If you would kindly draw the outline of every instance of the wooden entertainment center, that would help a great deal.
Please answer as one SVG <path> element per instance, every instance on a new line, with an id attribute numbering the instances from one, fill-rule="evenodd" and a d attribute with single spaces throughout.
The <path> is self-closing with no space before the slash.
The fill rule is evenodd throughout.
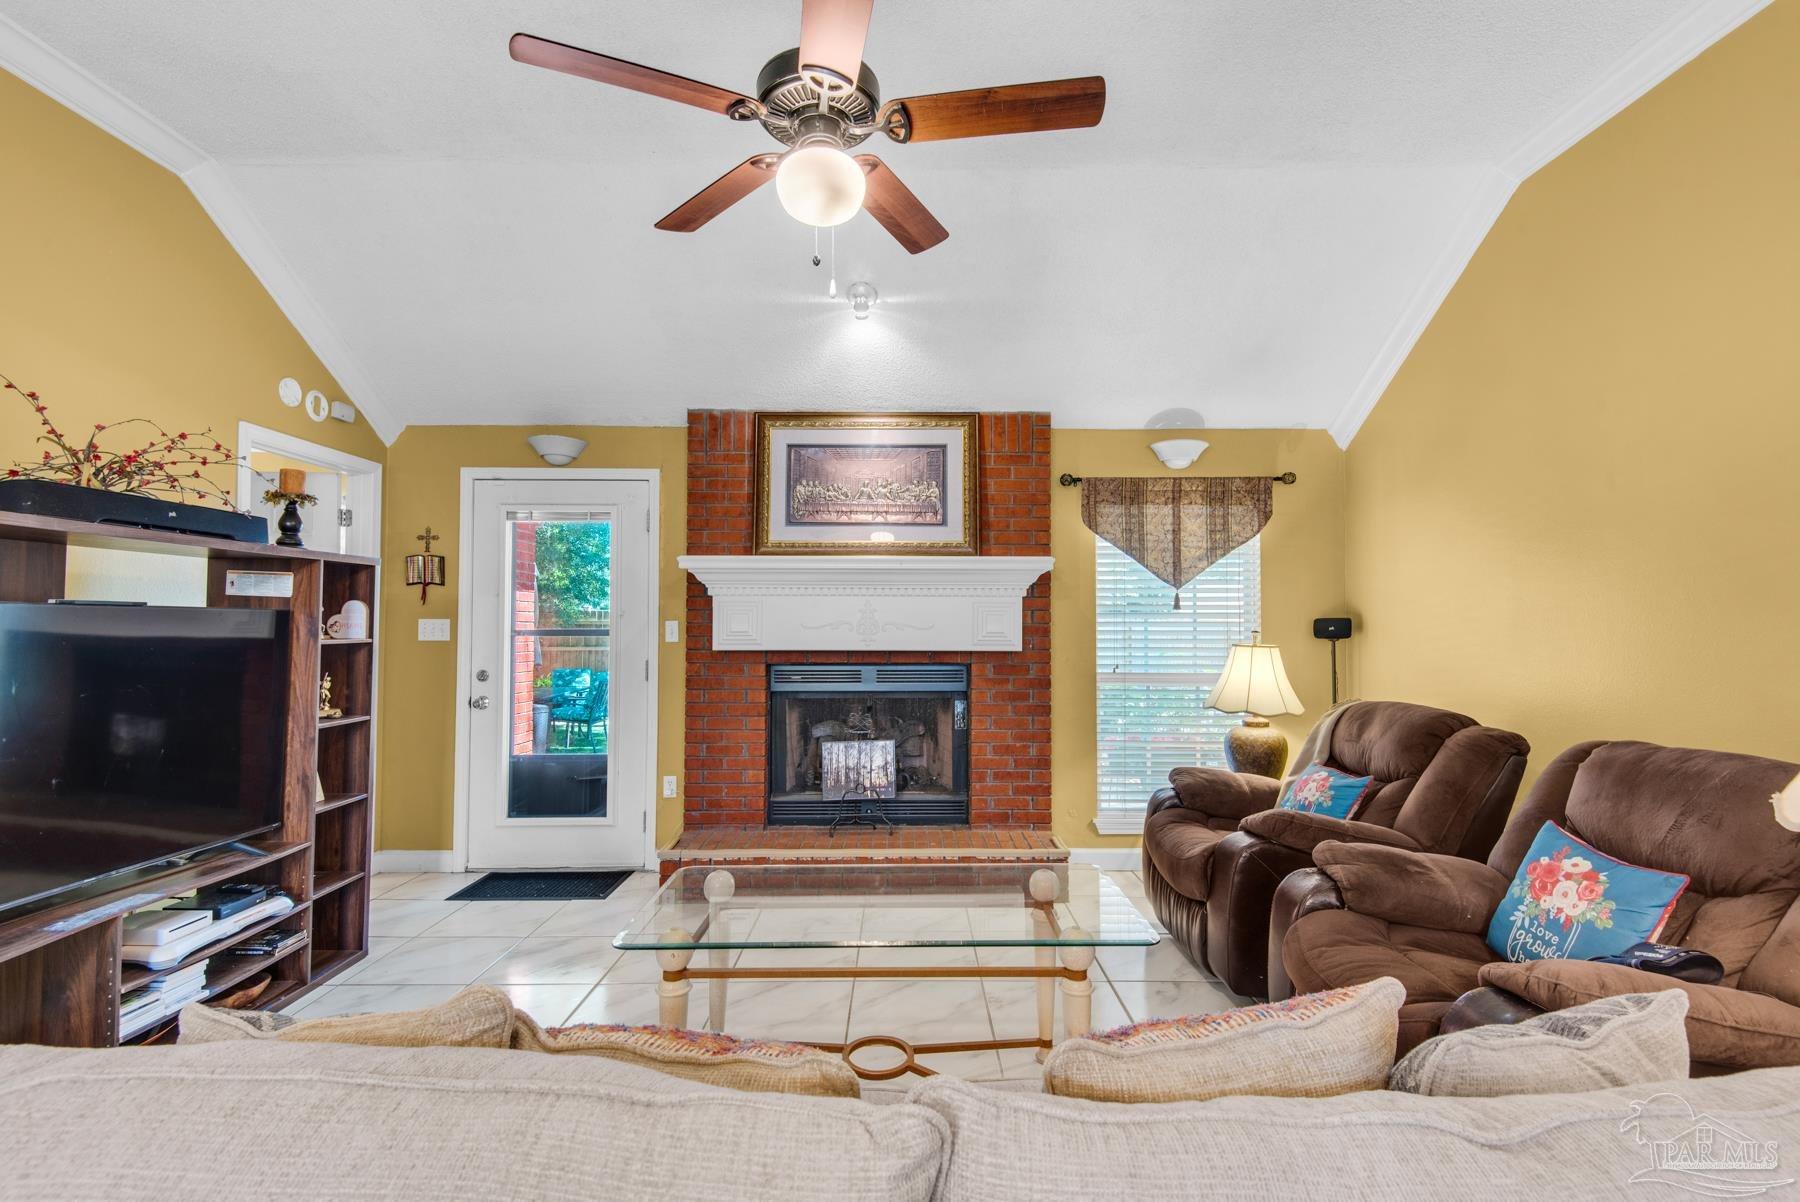
<path id="1" fill-rule="evenodd" d="M 265 971 L 274 977 L 253 1007 L 271 1009 L 341 973 L 367 955 L 373 816 L 372 749 L 377 559 L 12 513 L 0 513 L 0 602 L 44 602 L 64 596 L 68 548 L 81 547 L 206 559 L 207 606 L 290 610 L 289 679 L 270 683 L 289 692 L 281 826 L 237 848 L 203 854 L 108 891 L 64 900 L 0 922 L 0 1042 L 104 1047 L 119 1044 L 120 997 L 154 974 L 121 961 L 123 915 L 200 887 L 236 880 L 277 885 L 297 903 L 293 912 L 260 922 L 193 953 L 181 965 L 206 961 L 207 997 L 214 997 Z M 370 638 L 323 638 L 322 620 L 353 598 L 370 607 Z M 272 958 L 230 954 L 233 947 L 273 927 L 300 929 L 306 937 Z M 228 573 L 267 573 L 292 578 L 288 595 L 228 595 Z M 155 1043 L 174 1037 L 172 1015 L 126 1042 Z M 332 703 L 344 716 L 319 718 L 321 674 L 333 677 Z"/>

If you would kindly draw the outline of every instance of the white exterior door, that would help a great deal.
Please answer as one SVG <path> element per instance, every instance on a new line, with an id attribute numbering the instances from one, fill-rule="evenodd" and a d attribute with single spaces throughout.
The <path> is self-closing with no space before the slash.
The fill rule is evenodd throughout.
<path id="1" fill-rule="evenodd" d="M 648 480 L 476 479 L 470 485 L 472 587 L 464 619 L 469 625 L 468 678 L 462 682 L 469 718 L 465 752 L 467 864 L 471 870 L 642 866 L 651 793 L 651 659 L 654 648 L 654 558 L 648 526 L 653 490 Z"/>

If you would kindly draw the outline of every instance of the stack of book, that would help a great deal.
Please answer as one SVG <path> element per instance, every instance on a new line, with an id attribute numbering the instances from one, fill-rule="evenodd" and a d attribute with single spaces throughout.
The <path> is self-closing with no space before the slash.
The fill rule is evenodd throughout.
<path id="1" fill-rule="evenodd" d="M 207 961 L 201 961 L 177 971 L 160 974 L 141 987 L 126 994 L 121 1000 L 120 1039 L 128 1039 L 178 1011 L 188 1002 L 198 1000 L 205 995 Z"/>

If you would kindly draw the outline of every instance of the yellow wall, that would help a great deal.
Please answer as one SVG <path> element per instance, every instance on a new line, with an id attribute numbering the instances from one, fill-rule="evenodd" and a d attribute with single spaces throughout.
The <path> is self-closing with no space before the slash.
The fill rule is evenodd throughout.
<path id="1" fill-rule="evenodd" d="M 337 399 L 341 390 L 178 178 L 9 74 L 0 71 L 0 125 L 6 182 L 0 189 L 0 372 L 41 395 L 62 431 L 84 437 L 95 423 L 147 416 L 176 433 L 211 427 L 227 445 L 235 444 L 238 420 L 247 420 L 380 461 L 384 448 L 367 423 L 313 422 L 275 397 L 278 379 L 291 375 Z M 0 463 L 39 458 L 37 418 L 20 398 L 0 393 Z M 123 430 L 102 445 L 124 447 L 128 430 Z M 218 474 L 217 483 L 235 490 L 233 472 Z"/>
<path id="2" fill-rule="evenodd" d="M 1275 485 L 1274 514 L 1261 536 L 1263 638 L 1283 648 L 1284 663 L 1308 714 L 1274 720 L 1295 747 L 1330 700 L 1328 645 L 1312 639 L 1311 619 L 1343 611 L 1343 455 L 1324 431 L 1190 431 L 1211 443 L 1190 474 L 1237 475 L 1297 473 L 1296 485 Z M 1100 836 L 1094 829 L 1096 772 L 1095 538 L 1081 520 L 1079 490 L 1052 485 L 1052 627 L 1053 831 L 1066 845 L 1081 847 L 1136 845 L 1137 837 Z M 1054 429 L 1051 475 L 1168 475 L 1147 447 L 1153 436 L 1145 431 Z"/>
<path id="3" fill-rule="evenodd" d="M 412 427 L 407 428 L 389 449 L 384 505 L 384 564 L 381 615 L 381 710 L 378 738 L 377 846 L 382 849 L 435 850 L 452 848 L 456 706 L 466 694 L 456 679 L 456 630 L 451 642 L 418 642 L 416 622 L 421 616 L 459 618 L 457 582 L 461 468 L 468 467 L 545 467 L 524 440 L 545 427 Z M 573 468 L 651 468 L 661 470 L 660 549 L 660 621 L 685 621 L 685 575 L 674 562 L 686 545 L 686 428 L 557 427 L 554 432 L 584 437 L 590 445 Z M 654 776 L 682 774 L 683 702 L 686 645 L 658 642 L 658 750 Z M 405 586 L 404 557 L 422 549 L 415 537 L 428 525 L 445 540 L 432 546 L 447 557 L 445 587 L 432 589 L 423 605 L 417 589 Z M 653 799 L 658 845 L 672 841 L 681 828 L 681 801 Z"/>
<path id="4" fill-rule="evenodd" d="M 1442 703 L 1527 736 L 1537 770 L 1574 741 L 1622 736 L 1800 759 L 1800 633 L 1800 141 L 1800 2 L 1774 4 L 1523 185 L 1349 451 L 1347 591 L 1364 623 L 1357 636 L 1359 693 Z"/>

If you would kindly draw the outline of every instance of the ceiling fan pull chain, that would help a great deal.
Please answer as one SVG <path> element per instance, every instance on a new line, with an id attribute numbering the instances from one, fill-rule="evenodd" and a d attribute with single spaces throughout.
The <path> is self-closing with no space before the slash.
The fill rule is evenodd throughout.
<path id="1" fill-rule="evenodd" d="M 818 235 L 819 227 L 813 226 L 814 238 L 814 249 L 811 262 L 815 268 L 821 265 L 821 259 L 819 251 L 819 239 Z"/>
<path id="2" fill-rule="evenodd" d="M 835 225 L 831 230 L 829 245 L 831 261 L 830 276 L 828 291 L 828 298 L 836 299 L 837 289 L 835 275 Z"/>

